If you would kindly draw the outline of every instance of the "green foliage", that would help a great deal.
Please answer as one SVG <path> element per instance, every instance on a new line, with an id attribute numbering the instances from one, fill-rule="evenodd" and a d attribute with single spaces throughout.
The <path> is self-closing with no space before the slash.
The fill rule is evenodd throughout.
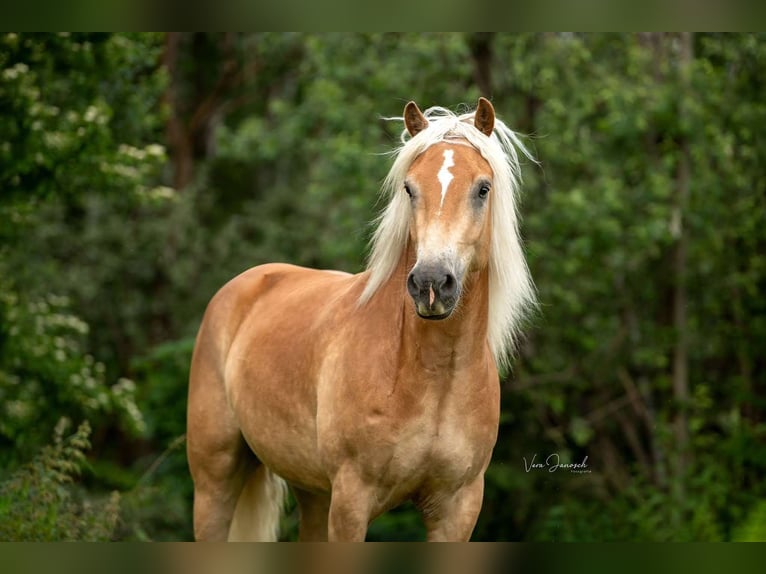
<path id="1" fill-rule="evenodd" d="M 167 448 L 158 456 L 152 458 L 151 462 L 131 488 L 122 495 L 121 520 L 116 536 L 119 540 L 138 541 L 190 540 L 193 536 L 190 504 L 192 489 L 184 448 L 185 444 L 185 435 L 179 435 L 167 444 Z M 141 459 L 136 466 L 144 468 L 147 461 Z"/>
<path id="2" fill-rule="evenodd" d="M 90 448 L 89 437 L 92 429 L 87 422 L 81 424 L 72 436 L 63 437 L 69 426 L 67 419 L 61 419 L 55 430 L 53 443 L 44 447 L 36 457 L 0 484 L 0 541 L 109 541 L 118 521 L 120 497 L 117 491 L 99 501 L 89 497 L 83 497 L 83 493 L 75 488 L 74 481 L 80 474 L 86 464 L 86 451 Z"/>
<path id="3" fill-rule="evenodd" d="M 402 506 L 394 509 L 378 518 L 370 524 L 366 540 L 373 542 L 387 542 L 421 540 L 425 540 L 426 532 L 419 513 L 412 503 L 407 503 Z"/>
<path id="4" fill-rule="evenodd" d="M 66 295 L 78 309 L 77 315 L 90 324 L 96 322 L 100 327 L 89 332 L 92 340 L 108 330 L 113 343 L 121 326 L 108 316 L 102 298 L 109 297 L 111 309 L 117 293 L 111 288 L 120 283 L 104 255 L 129 241 L 114 220 L 102 221 L 104 198 L 109 198 L 106 214 L 118 212 L 124 220 L 128 207 L 162 202 L 172 191 L 159 185 L 156 177 L 166 159 L 164 147 L 157 142 L 164 115 L 159 101 L 165 84 L 164 75 L 158 67 L 162 36 L 157 35 L 69 34 L 4 34 L 0 39 L 0 113 L 0 140 L 6 142 L 0 150 L 0 181 L 4 192 L 0 204 L 0 218 L 9 223 L 0 229 L 0 259 L 13 286 L 31 300 Z M 93 220 L 111 225 L 99 238 L 92 237 Z M 99 249 L 83 249 L 95 241 L 99 242 Z M 111 285 L 98 282 L 104 274 Z"/>
<path id="5" fill-rule="evenodd" d="M 158 458 L 153 451 L 136 460 L 134 467 L 142 470 L 141 476 L 123 497 L 122 514 L 124 527 L 117 532 L 122 540 L 187 540 L 192 538 L 191 502 L 193 486 L 188 470 L 185 448 L 186 398 L 188 390 L 188 376 L 194 342 L 193 337 L 158 345 L 148 354 L 137 359 L 133 366 L 137 383 L 141 391 L 137 399 L 140 408 L 146 415 L 148 434 L 156 445 L 168 445 Z"/>
<path id="6" fill-rule="evenodd" d="M 135 362 L 133 368 L 143 390 L 139 399 L 141 410 L 150 414 L 153 418 L 148 420 L 149 434 L 162 441 L 170 440 L 185 433 L 185 417 L 187 386 L 194 342 L 193 338 L 172 341 L 156 346 L 148 355 L 138 358 Z"/>
<path id="7" fill-rule="evenodd" d="M 69 34 L 4 34 L 0 39 L 0 160 L 0 307 L 0 458 L 5 475 L 43 446 L 61 415 L 95 424 L 94 445 L 96 452 L 109 452 L 109 442 L 115 443 L 112 458 L 145 431 L 144 420 L 135 403 L 135 385 L 112 359 L 117 325 L 106 322 L 104 313 L 92 314 L 97 298 L 90 301 L 88 289 L 95 285 L 83 268 L 99 270 L 99 254 L 82 250 L 88 219 L 99 214 L 88 206 L 106 197 L 115 200 L 110 209 L 124 202 L 152 204 L 169 194 L 155 178 L 165 159 L 164 148 L 157 143 L 163 114 L 159 101 L 165 78 L 158 66 L 162 37 L 158 35 Z M 46 514 L 61 530 L 35 534 L 36 523 L 30 522 L 32 531 L 14 538 L 107 538 L 71 520 L 67 491 L 62 491 Z M 24 480 L 40 481 L 45 489 L 52 482 L 38 464 Z M 99 335 L 111 330 L 112 351 L 101 356 L 98 347 Z M 17 497 L 5 502 L 8 513 L 26 503 Z M 76 456 L 63 442 L 61 457 Z M 120 305 L 112 292 L 109 309 Z M 45 451 L 45 462 L 59 455 Z M 21 477 L 8 488 L 24 484 Z M 87 509 L 77 511 L 90 520 Z M 101 253 L 114 246 L 102 245 Z"/>
<path id="8" fill-rule="evenodd" d="M 134 435 L 144 431 L 144 421 L 135 401 L 135 384 L 125 377 L 112 384 L 107 381 L 105 365 L 86 352 L 85 347 L 88 325 L 71 313 L 66 298 L 50 295 L 43 299 L 30 301 L 12 290 L 0 288 L 0 315 L 2 319 L 0 337 L 0 442 L 14 446 L 14 450 L 0 453 L 3 466 L 17 462 L 20 457 L 41 447 L 61 416 L 91 421 L 99 426 L 111 422 Z"/>
<path id="9" fill-rule="evenodd" d="M 760 500 L 752 508 L 745 522 L 738 528 L 733 537 L 733 540 L 744 542 L 761 542 L 766 541 L 766 501 Z"/>
<path id="10" fill-rule="evenodd" d="M 74 202 L 81 193 L 98 190 L 102 192 L 122 190 L 127 185 L 146 185 L 142 155 L 162 153 L 154 143 L 146 141 L 143 126 L 157 124 L 159 111 L 155 99 L 146 95 L 161 88 L 162 76 L 153 73 L 158 55 L 158 37 L 149 35 L 69 34 L 9 34 L 0 37 L 0 110 L 2 119 L 0 126 L 0 182 L 5 194 L 18 194 L 25 197 L 58 194 Z M 140 82 L 142 89 L 136 90 L 136 82 Z M 134 147 L 122 142 L 133 142 Z"/>

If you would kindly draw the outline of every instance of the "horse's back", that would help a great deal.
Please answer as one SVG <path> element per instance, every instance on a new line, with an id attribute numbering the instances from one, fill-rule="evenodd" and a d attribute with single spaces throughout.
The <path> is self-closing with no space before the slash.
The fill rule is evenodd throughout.
<path id="1" fill-rule="evenodd" d="M 314 302 L 318 303 L 316 295 L 321 295 L 323 289 L 330 289 L 337 284 L 347 282 L 355 276 L 343 272 L 319 270 L 280 263 L 270 263 L 251 268 L 230 280 L 214 295 L 207 307 L 200 330 L 200 335 L 211 333 L 215 339 L 215 345 L 221 353 L 227 354 L 241 328 L 249 323 L 259 323 L 271 331 L 275 327 L 267 322 L 276 310 L 284 319 L 284 312 L 297 311 L 300 306 L 306 314 L 310 311 L 309 306 Z"/>

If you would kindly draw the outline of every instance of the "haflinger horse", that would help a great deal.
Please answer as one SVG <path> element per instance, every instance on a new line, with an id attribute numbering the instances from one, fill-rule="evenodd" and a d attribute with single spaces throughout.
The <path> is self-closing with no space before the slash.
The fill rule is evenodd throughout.
<path id="1" fill-rule="evenodd" d="M 534 304 L 534 291 L 519 238 L 516 202 L 520 173 L 517 149 L 530 157 L 515 133 L 496 118 L 491 102 L 481 97 L 475 112 L 459 115 L 438 106 L 422 112 L 413 101 L 404 108 L 402 142 L 382 189 L 388 201 L 373 235 L 367 269 L 358 275 L 279 264 L 258 265 L 231 280 L 211 300 L 199 330 L 191 366 L 188 406 L 188 459 L 194 483 L 194 533 L 197 540 L 275 540 L 288 483 L 299 506 L 299 540 L 363 541 L 373 518 L 409 499 L 421 510 L 429 541 L 464 541 L 470 538 L 482 505 L 484 477 L 498 433 L 500 392 L 498 367 L 512 351 L 524 312 Z"/>

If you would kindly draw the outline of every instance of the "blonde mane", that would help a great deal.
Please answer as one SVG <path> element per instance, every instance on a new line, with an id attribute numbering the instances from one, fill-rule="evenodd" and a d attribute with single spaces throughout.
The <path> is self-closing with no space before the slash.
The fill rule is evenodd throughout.
<path id="1" fill-rule="evenodd" d="M 402 191 L 406 175 L 413 161 L 430 146 L 446 140 L 465 140 L 481 153 L 494 171 L 493 191 L 491 197 L 492 234 L 489 267 L 489 310 L 488 341 L 497 363 L 504 364 L 515 346 L 521 322 L 527 311 L 535 305 L 535 291 L 523 253 L 519 233 L 516 199 L 521 179 L 518 150 L 528 158 L 535 161 L 515 133 L 497 118 L 490 138 L 474 127 L 474 112 L 458 115 L 442 107 L 432 107 L 423 112 L 429 122 L 427 128 L 409 139 L 406 128 L 401 135 L 402 145 L 394 152 L 395 160 L 382 185 L 381 194 L 389 202 L 377 220 L 377 227 L 373 233 L 367 267 L 369 279 L 360 299 L 361 304 L 366 303 L 389 278 L 395 269 L 407 245 L 410 219 L 410 202 Z M 389 119 L 403 121 L 403 117 Z"/>

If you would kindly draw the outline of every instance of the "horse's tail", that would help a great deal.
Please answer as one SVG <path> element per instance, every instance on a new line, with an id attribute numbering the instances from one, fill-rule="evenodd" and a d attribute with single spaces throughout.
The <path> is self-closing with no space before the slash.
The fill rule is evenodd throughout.
<path id="1" fill-rule="evenodd" d="M 239 497 L 229 532 L 228 541 L 258 541 L 265 542 L 278 540 L 280 520 L 287 496 L 287 485 L 283 479 L 271 471 L 261 463 L 251 474 L 247 480 Z"/>

